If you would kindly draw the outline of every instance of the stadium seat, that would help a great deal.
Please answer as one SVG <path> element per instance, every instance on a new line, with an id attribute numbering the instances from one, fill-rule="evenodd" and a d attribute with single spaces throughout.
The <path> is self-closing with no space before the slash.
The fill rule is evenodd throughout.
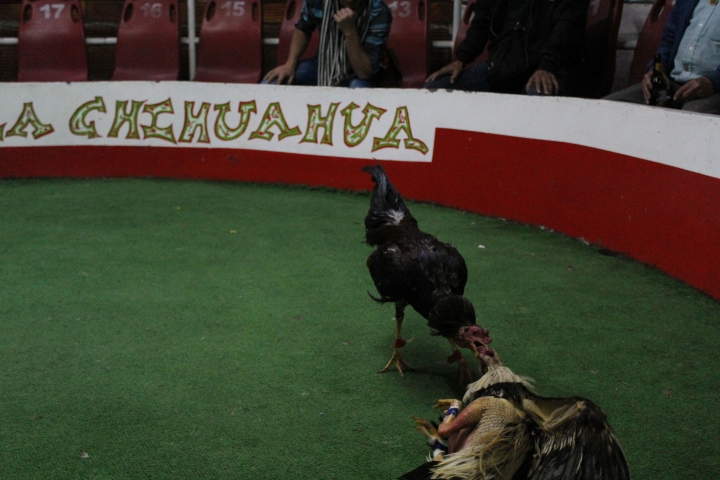
<path id="1" fill-rule="evenodd" d="M 88 75 L 87 56 L 81 10 L 78 0 L 22 0 L 18 37 L 18 81 L 24 82 L 41 81 L 87 81 Z"/>
<path id="2" fill-rule="evenodd" d="M 584 64 L 582 76 L 580 96 L 588 98 L 600 98 L 610 93 L 615 73 L 617 40 L 623 8 L 623 0 L 590 0 L 587 18 L 584 54 Z"/>
<path id="3" fill-rule="evenodd" d="M 424 84 L 428 74 L 428 3 L 424 0 L 394 0 L 387 3 L 393 15 L 393 19 L 387 46 L 388 52 L 402 75 L 402 88 L 421 88 Z"/>
<path id="4" fill-rule="evenodd" d="M 288 0 L 285 10 L 280 32 L 278 48 L 278 65 L 282 65 L 286 62 L 289 55 L 291 40 L 295 30 L 295 25 L 300 18 L 303 0 Z M 316 56 L 319 48 L 319 33 L 316 29 L 312 35 L 307 48 L 300 60 L 312 58 Z"/>
<path id="5" fill-rule="evenodd" d="M 115 60 L 115 69 L 111 80 L 177 80 L 179 76 L 180 32 L 178 17 L 179 12 L 177 0 L 125 0 L 118 30 Z"/>
<path id="6" fill-rule="evenodd" d="M 262 10 L 259 0 L 210 0 L 206 6 L 199 37 L 195 81 L 238 83 L 256 83 L 260 81 L 262 65 Z"/>
<path id="7" fill-rule="evenodd" d="M 663 30 L 667 19 L 674 6 L 674 0 L 655 0 L 640 33 L 632 60 L 629 79 L 629 85 L 633 85 L 641 82 L 644 75 L 645 75 L 647 66 L 652 59 L 661 42 Z"/>

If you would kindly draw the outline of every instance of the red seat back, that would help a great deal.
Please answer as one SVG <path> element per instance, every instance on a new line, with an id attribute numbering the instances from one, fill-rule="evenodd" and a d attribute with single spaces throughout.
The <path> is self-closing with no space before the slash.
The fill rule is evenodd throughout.
<path id="1" fill-rule="evenodd" d="M 387 48 L 391 57 L 402 75 L 402 88 L 421 88 L 424 84 L 428 74 L 428 6 L 426 0 L 394 0 L 388 4 L 393 16 L 392 24 L 388 39 Z"/>
<path id="2" fill-rule="evenodd" d="M 590 98 L 599 98 L 611 92 L 615 72 L 617 40 L 623 7 L 623 0 L 591 0 L 588 11 L 586 29 L 584 55 L 584 65 L 582 75 L 580 96 Z"/>
<path id="3" fill-rule="evenodd" d="M 123 11 L 118 30 L 113 80 L 177 80 L 179 76 L 180 33 L 177 0 L 125 0 Z"/>
<path id="4" fill-rule="evenodd" d="M 278 48 L 278 65 L 282 65 L 286 62 L 289 55 L 291 39 L 296 29 L 295 25 L 300 19 L 303 0 L 288 0 L 285 10 L 280 32 Z M 317 55 L 319 47 L 319 33 L 316 29 L 312 35 L 306 50 L 302 56 L 301 60 L 312 58 Z"/>
<path id="5" fill-rule="evenodd" d="M 18 36 L 18 81 L 84 81 L 88 79 L 87 56 L 81 11 L 78 0 L 23 0 Z"/>
<path id="6" fill-rule="evenodd" d="M 262 10 L 259 0 L 210 0 L 206 6 L 199 37 L 199 44 L 197 54 L 197 67 L 194 80 L 208 82 L 247 83 L 256 83 L 260 81 L 262 65 L 262 38 L 261 34 L 262 18 Z"/>
<path id="7" fill-rule="evenodd" d="M 668 17 L 674 6 L 674 0 L 655 0 L 640 33 L 635 50 L 631 66 L 629 80 L 629 85 L 633 85 L 640 82 L 645 74 L 647 65 L 651 61 L 661 42 L 663 30 Z"/>

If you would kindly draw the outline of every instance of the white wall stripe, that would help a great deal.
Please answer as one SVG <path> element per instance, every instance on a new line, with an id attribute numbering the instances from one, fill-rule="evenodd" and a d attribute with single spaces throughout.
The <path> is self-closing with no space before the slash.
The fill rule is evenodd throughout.
<path id="1" fill-rule="evenodd" d="M 717 159 L 720 151 L 720 117 L 598 100 L 530 97 L 515 95 L 396 89 L 354 90 L 339 88 L 297 87 L 179 82 L 90 82 L 86 83 L 8 83 L 0 86 L 0 125 L 5 124 L 0 147 L 66 145 L 137 145 L 202 148 L 214 147 L 248 149 L 355 158 L 431 162 L 436 128 L 447 128 L 577 144 L 653 161 L 720 179 L 720 165 Z M 143 101 L 143 107 L 162 102 L 171 99 L 173 113 L 156 114 L 156 126 L 171 127 L 175 140 L 179 139 L 185 121 L 185 102 L 193 102 L 195 115 L 203 103 L 209 103 L 207 119 L 209 143 L 198 142 L 198 134 L 189 142 L 173 142 L 145 136 L 140 128 L 140 139 L 127 139 L 127 125 L 121 129 L 117 138 L 107 137 L 115 117 L 116 101 Z M 219 113 L 215 106 L 231 102 L 225 122 L 231 127 L 239 124 L 239 102 L 252 102 L 256 104 L 245 132 L 235 140 L 222 141 L 215 135 L 214 126 Z M 338 104 L 333 120 L 332 145 L 320 144 L 325 129 L 318 128 L 318 143 L 306 142 L 310 105 L 320 105 L 320 115 L 327 115 L 331 104 Z M 102 98 L 107 113 L 91 110 L 84 119 L 87 126 L 92 122 L 99 136 L 93 139 L 71 133 L 70 120 L 77 108 L 97 97 Z M 349 117 L 356 128 L 363 118 L 363 109 L 377 109 L 379 118 L 372 120 L 366 138 L 353 147 L 344 143 L 345 117 L 342 112 L 356 104 Z M 299 133 L 279 140 L 280 126 L 270 126 L 273 139 L 249 138 L 260 127 L 263 113 L 272 113 L 272 105 L 279 106 L 289 128 L 297 127 Z M 413 137 L 427 147 L 427 152 L 406 146 L 404 129 L 396 136 L 399 146 L 373 150 L 373 139 L 386 137 L 396 123 L 403 120 L 406 111 Z M 40 122 L 53 125 L 54 132 L 35 139 L 30 124 L 25 129 L 26 137 L 10 134 L 26 104 L 30 101 Z M 153 115 L 141 110 L 138 119 L 140 125 L 151 126 Z"/>

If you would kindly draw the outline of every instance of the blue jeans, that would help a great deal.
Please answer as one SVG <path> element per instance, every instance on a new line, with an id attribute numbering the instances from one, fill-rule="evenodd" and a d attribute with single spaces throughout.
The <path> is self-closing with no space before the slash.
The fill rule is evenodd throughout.
<path id="1" fill-rule="evenodd" d="M 300 61 L 296 69 L 294 78 L 293 85 L 318 86 L 318 60 L 316 56 L 315 58 Z M 364 80 L 360 79 L 353 73 L 341 81 L 337 86 L 353 88 L 373 88 L 377 86 L 377 81 L 374 79 Z M 275 85 L 276 81 L 271 82 Z M 268 83 L 263 81 L 262 83 Z"/>

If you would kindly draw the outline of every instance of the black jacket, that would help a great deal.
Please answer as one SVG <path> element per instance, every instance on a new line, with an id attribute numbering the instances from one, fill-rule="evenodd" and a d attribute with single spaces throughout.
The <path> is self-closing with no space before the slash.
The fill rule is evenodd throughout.
<path id="1" fill-rule="evenodd" d="M 588 0 L 478 0 L 475 6 L 474 16 L 465 38 L 456 51 L 457 58 L 465 64 L 471 63 L 488 45 L 488 81 L 494 91 L 515 91 L 522 88 L 534 71 L 541 69 L 554 73 L 561 84 L 569 79 L 577 80 L 581 63 L 582 51 L 588 8 Z"/>

